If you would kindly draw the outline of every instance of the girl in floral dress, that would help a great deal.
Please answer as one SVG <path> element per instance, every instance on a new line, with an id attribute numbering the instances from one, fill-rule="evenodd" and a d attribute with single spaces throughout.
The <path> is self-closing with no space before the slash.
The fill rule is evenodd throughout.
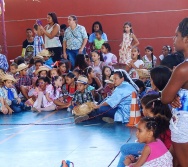
<path id="1" fill-rule="evenodd" d="M 120 46 L 121 46 L 121 49 L 119 51 L 119 63 L 126 64 L 128 60 L 129 62 L 131 58 L 131 49 L 134 47 L 139 45 L 139 42 L 135 35 L 133 33 L 132 26 L 130 22 L 126 22 L 124 25 L 123 37 L 123 41 Z"/>

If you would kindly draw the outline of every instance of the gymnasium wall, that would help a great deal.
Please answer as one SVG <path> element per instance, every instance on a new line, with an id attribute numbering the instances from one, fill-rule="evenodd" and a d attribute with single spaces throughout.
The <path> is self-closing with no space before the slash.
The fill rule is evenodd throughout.
<path id="1" fill-rule="evenodd" d="M 71 14 L 77 15 L 79 20 L 79 24 L 84 25 L 88 33 L 91 33 L 91 26 L 94 21 L 99 21 L 102 23 L 104 31 L 107 35 L 112 48 L 112 52 L 118 56 L 119 45 L 122 40 L 122 31 L 124 22 L 129 21 L 132 23 L 134 32 L 140 42 L 139 47 L 141 51 L 141 55 L 143 55 L 145 46 L 150 45 L 154 47 L 154 53 L 156 56 L 160 55 L 162 46 L 167 44 L 173 46 L 173 38 L 175 30 L 178 24 L 183 18 L 188 16 L 188 0 L 94 0 L 34 0 L 5 0 L 6 6 L 5 17 L 8 51 L 8 59 L 12 59 L 21 54 L 21 49 L 22 43 L 25 39 L 25 31 L 27 27 L 32 27 L 36 19 L 41 19 L 43 25 L 46 25 L 46 16 L 48 12 L 56 12 L 60 24 L 67 23 L 67 16 Z M 2 29 L 0 29 L 0 42 L 2 45 Z"/>

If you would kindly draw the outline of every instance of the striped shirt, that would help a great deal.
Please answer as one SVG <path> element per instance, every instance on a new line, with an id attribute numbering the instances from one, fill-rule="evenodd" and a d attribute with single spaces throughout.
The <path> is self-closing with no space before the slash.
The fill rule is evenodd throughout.
<path id="1" fill-rule="evenodd" d="M 42 36 L 37 36 L 37 34 L 34 38 L 34 54 L 33 55 L 35 56 L 44 49 L 41 47 L 44 45 L 44 41 Z"/>
<path id="2" fill-rule="evenodd" d="M 5 71 L 7 71 L 9 67 L 6 56 L 2 54 L 0 54 L 0 68 L 4 70 Z"/>

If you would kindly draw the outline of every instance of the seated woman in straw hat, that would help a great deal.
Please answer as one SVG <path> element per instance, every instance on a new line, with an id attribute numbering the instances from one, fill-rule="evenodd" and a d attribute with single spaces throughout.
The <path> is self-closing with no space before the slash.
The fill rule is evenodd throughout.
<path id="1" fill-rule="evenodd" d="M 27 108 L 18 96 L 17 92 L 16 91 L 14 87 L 13 89 L 13 83 L 17 82 L 16 81 L 16 79 L 11 75 L 5 74 L 2 79 L 2 80 L 4 84 L 4 86 L 2 88 L 3 91 L 5 96 L 4 97 L 6 101 L 6 102 L 11 108 L 14 112 L 20 112 L 25 110 L 29 110 L 29 108 Z"/>

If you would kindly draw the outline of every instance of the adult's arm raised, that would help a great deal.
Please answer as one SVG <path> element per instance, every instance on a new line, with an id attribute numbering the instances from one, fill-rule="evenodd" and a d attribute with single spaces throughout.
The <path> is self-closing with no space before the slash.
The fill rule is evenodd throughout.
<path id="1" fill-rule="evenodd" d="M 44 27 L 40 25 L 39 27 L 40 27 L 41 32 L 49 38 L 51 39 L 55 37 L 55 35 L 56 37 L 58 33 L 60 28 L 58 24 L 56 24 L 53 26 L 53 30 L 49 33 L 46 31 Z"/>

